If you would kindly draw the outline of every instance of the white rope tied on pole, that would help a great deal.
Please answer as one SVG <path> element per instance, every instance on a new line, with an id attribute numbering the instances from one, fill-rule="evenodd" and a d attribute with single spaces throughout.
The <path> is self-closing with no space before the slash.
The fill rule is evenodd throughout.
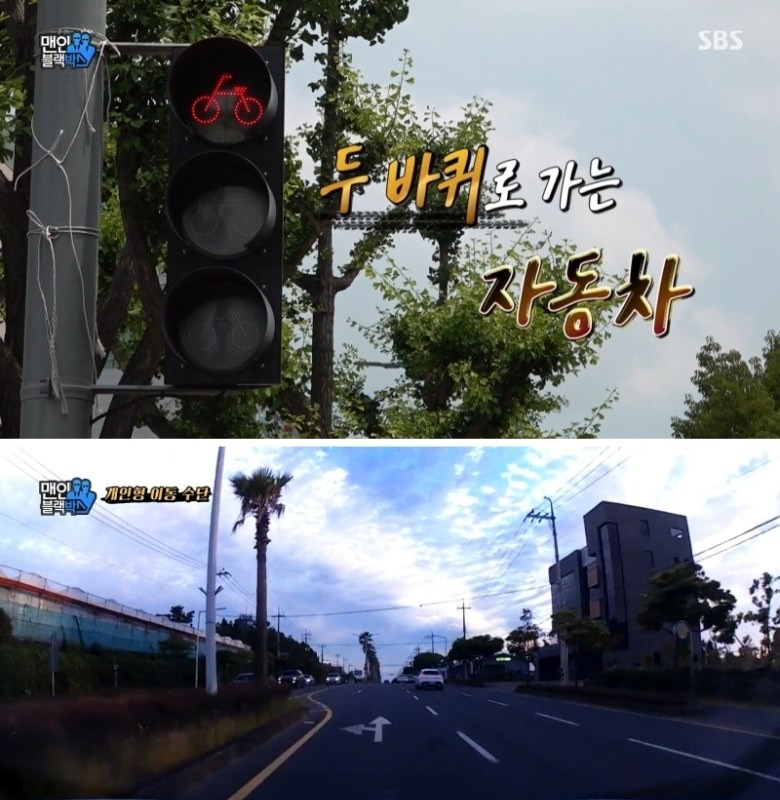
<path id="1" fill-rule="evenodd" d="M 98 229 L 77 226 L 69 227 L 61 227 L 44 224 L 32 210 L 27 210 L 27 216 L 34 225 L 28 232 L 28 237 L 38 236 L 36 277 L 43 307 L 47 341 L 51 367 L 51 386 L 55 397 L 59 399 L 62 413 L 66 414 L 68 410 L 66 398 L 62 388 L 56 350 L 57 316 L 57 294 L 56 289 L 57 267 L 53 241 L 62 233 L 90 235 L 97 238 L 99 233 Z M 49 245 L 52 262 L 52 295 L 53 301 L 50 315 L 41 281 L 41 246 L 44 241 Z"/>
<path id="2" fill-rule="evenodd" d="M 85 235 L 99 238 L 99 229 L 73 225 L 73 202 L 69 176 L 64 163 L 85 123 L 91 134 L 102 133 L 94 127 L 89 117 L 89 104 L 92 98 L 99 69 L 108 46 L 118 53 L 118 49 L 102 34 L 90 30 L 91 37 L 100 42 L 91 75 L 84 69 L 84 104 L 75 129 L 63 153 L 58 156 L 55 151 L 66 133 L 61 129 L 50 147 L 44 146 L 31 125 L 32 138 L 42 152 L 41 156 L 14 177 L 14 191 L 23 176 L 38 166 L 47 158 L 51 159 L 63 176 L 68 198 L 68 221 L 66 225 L 56 225 L 44 222 L 32 208 L 25 211 L 32 224 L 27 236 L 38 236 L 36 277 L 42 303 L 51 368 L 50 382 L 53 395 L 60 400 L 61 413 L 68 414 L 67 399 L 63 390 L 56 350 L 57 324 L 57 265 L 53 241 L 61 234 L 69 235 L 75 263 L 81 286 L 83 320 L 91 351 L 93 383 L 97 382 L 95 359 L 96 350 L 105 353 L 98 339 L 97 330 L 91 334 L 86 302 L 86 290 L 82 268 L 75 243 L 74 235 Z M 48 308 L 45 294 L 41 281 L 41 245 L 44 240 L 48 244 L 52 262 L 52 308 Z M 60 28 L 44 32 L 48 34 L 64 34 L 83 30 L 72 28 Z"/>

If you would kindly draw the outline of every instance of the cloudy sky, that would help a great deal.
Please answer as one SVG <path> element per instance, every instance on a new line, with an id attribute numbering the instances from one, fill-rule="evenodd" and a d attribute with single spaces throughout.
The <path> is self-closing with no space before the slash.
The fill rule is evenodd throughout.
<path id="1" fill-rule="evenodd" d="M 707 336 L 750 357 L 760 353 L 767 330 L 778 327 L 775 293 L 757 289 L 771 284 L 772 261 L 765 256 L 773 241 L 780 190 L 780 55 L 774 37 L 780 26 L 780 5 L 774 0 L 737 3 L 727 0 L 550 0 L 544 2 L 489 0 L 450 0 L 444 13 L 442 4 L 412 0 L 409 18 L 389 33 L 384 44 L 371 48 L 352 42 L 353 63 L 368 80 L 384 85 L 405 48 L 414 60 L 412 99 L 421 114 L 428 105 L 454 120 L 474 95 L 492 102 L 493 132 L 485 179 L 492 180 L 497 162 L 519 158 L 526 210 L 512 213 L 584 248 L 602 248 L 605 270 L 621 273 L 629 266 L 632 251 L 642 247 L 650 252 L 649 274 L 657 279 L 667 254 L 681 257 L 680 282 L 694 285 L 696 296 L 674 304 L 670 334 L 664 339 L 654 338 L 650 323 L 635 319 L 626 329 L 617 329 L 603 350 L 600 364 L 563 384 L 571 408 L 549 422 L 558 429 L 571 419 L 581 419 L 616 386 L 622 398 L 602 429 L 605 437 L 669 437 L 671 417 L 682 413 L 697 355 Z M 595 156 L 614 168 L 624 187 L 603 197 L 617 200 L 617 208 L 594 216 L 586 199 L 575 194 L 567 214 L 543 202 L 539 171 L 575 159 L 584 175 Z M 374 355 L 346 320 L 375 323 L 380 298 L 363 277 L 337 299 L 337 338 L 357 344 L 365 355 Z M 307 84 L 318 76 L 314 66 L 296 65 L 287 80 L 287 130 L 314 119 L 313 98 Z M 424 282 L 432 251 L 416 236 L 398 235 L 394 257 L 409 274 Z M 741 31 L 741 50 L 700 50 L 702 30 Z M 355 212 L 384 208 L 381 189 L 355 199 Z M 346 230 L 336 234 L 337 255 L 345 259 L 355 237 Z M 374 369 L 373 387 L 387 379 L 386 371 Z"/>
<path id="2" fill-rule="evenodd" d="M 281 630 L 302 642 L 304 635 L 334 663 L 337 655 L 359 664 L 358 633 L 373 631 L 385 674 L 394 674 L 416 647 L 429 650 L 432 632 L 438 653 L 462 633 L 461 600 L 465 599 L 467 634 L 507 635 L 526 606 L 545 627 L 551 614 L 546 571 L 554 558 L 549 523 L 523 522 L 528 511 L 545 508 L 545 494 L 553 499 L 562 556 L 585 545 L 582 516 L 603 499 L 665 510 L 688 516 L 693 548 L 707 572 L 736 594 L 741 609 L 749 608 L 748 588 L 753 578 L 777 564 L 780 488 L 780 444 L 772 442 L 544 442 L 523 446 L 460 447 L 294 446 L 279 444 L 227 443 L 219 529 L 218 568 L 231 574 L 218 598 L 226 616 L 252 612 L 255 581 L 252 523 L 230 535 L 239 507 L 227 480 L 233 474 L 265 466 L 294 475 L 284 495 L 286 514 L 271 524 L 268 571 L 270 612 L 282 611 Z M 202 608 L 211 504 L 109 504 L 100 501 L 110 485 L 213 485 L 217 442 L 98 442 L 77 452 L 68 442 L 9 442 L 0 453 L 0 569 L 8 575 L 23 570 L 150 613 L 162 613 L 177 603 L 195 611 Z M 100 499 L 88 517 L 41 517 L 38 480 L 89 477 Z"/>

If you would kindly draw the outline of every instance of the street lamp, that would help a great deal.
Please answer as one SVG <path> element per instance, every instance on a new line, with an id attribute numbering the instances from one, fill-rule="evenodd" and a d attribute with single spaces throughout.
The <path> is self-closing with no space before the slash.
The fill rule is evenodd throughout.
<path id="1" fill-rule="evenodd" d="M 205 609 L 198 612 L 198 626 L 196 632 L 196 647 L 195 670 L 195 688 L 198 689 L 199 675 L 199 651 L 200 629 L 201 614 L 207 613 Z M 225 610 L 225 607 L 215 608 L 215 611 L 220 611 Z"/>

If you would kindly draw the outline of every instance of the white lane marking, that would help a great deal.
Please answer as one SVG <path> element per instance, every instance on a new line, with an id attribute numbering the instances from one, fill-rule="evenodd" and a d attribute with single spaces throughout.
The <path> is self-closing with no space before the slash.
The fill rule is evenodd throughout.
<path id="1" fill-rule="evenodd" d="M 487 701 L 495 704 L 503 706 L 508 707 L 509 704 L 493 700 L 489 699 Z"/>
<path id="2" fill-rule="evenodd" d="M 419 701 L 419 697 L 413 695 L 413 699 L 417 700 L 418 701 Z"/>
<path id="3" fill-rule="evenodd" d="M 712 728 L 729 732 L 774 739 L 780 739 L 780 735 L 763 732 L 749 730 L 732 726 L 673 717 L 664 716 L 617 708 L 576 700 L 567 700 L 545 696 L 545 699 L 562 704 L 580 706 L 606 712 L 637 716 L 647 719 L 657 719 L 702 727 Z M 522 694 L 520 696 L 529 697 L 531 696 Z"/>
<path id="4" fill-rule="evenodd" d="M 473 695 L 468 693 L 463 692 L 461 693 L 463 696 L 472 697 L 473 697 Z"/>
<path id="5" fill-rule="evenodd" d="M 438 715 L 438 711 L 437 713 L 435 710 L 428 706 L 425 707 L 434 715 Z"/>
<path id="6" fill-rule="evenodd" d="M 315 722 L 311 720 L 307 720 L 303 722 L 303 724 L 308 725 L 314 725 L 315 723 Z"/>
<path id="7" fill-rule="evenodd" d="M 489 761 L 493 763 L 499 763 L 497 758 L 496 758 L 490 753 L 462 732 L 457 731 L 458 736 L 460 737 L 480 754 Z"/>
<path id="8" fill-rule="evenodd" d="M 669 748 L 635 739 L 629 738 L 628 741 L 657 749 L 714 765 L 746 773 L 775 782 L 780 783 L 780 777 L 773 776 L 716 760 Z"/>
<path id="9" fill-rule="evenodd" d="M 552 720 L 557 721 L 574 726 L 579 726 L 579 723 L 574 722 L 553 716 L 537 712 L 536 711 L 536 715 Z"/>

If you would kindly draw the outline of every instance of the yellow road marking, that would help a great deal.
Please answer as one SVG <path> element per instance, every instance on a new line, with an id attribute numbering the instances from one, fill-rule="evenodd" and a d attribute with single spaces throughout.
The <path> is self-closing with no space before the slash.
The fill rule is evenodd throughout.
<path id="1" fill-rule="evenodd" d="M 331 709 L 309 695 L 310 699 L 325 710 L 325 717 L 313 728 L 267 766 L 258 774 L 226 800 L 243 800 L 255 790 L 323 727 L 329 722 L 333 715 Z"/>

